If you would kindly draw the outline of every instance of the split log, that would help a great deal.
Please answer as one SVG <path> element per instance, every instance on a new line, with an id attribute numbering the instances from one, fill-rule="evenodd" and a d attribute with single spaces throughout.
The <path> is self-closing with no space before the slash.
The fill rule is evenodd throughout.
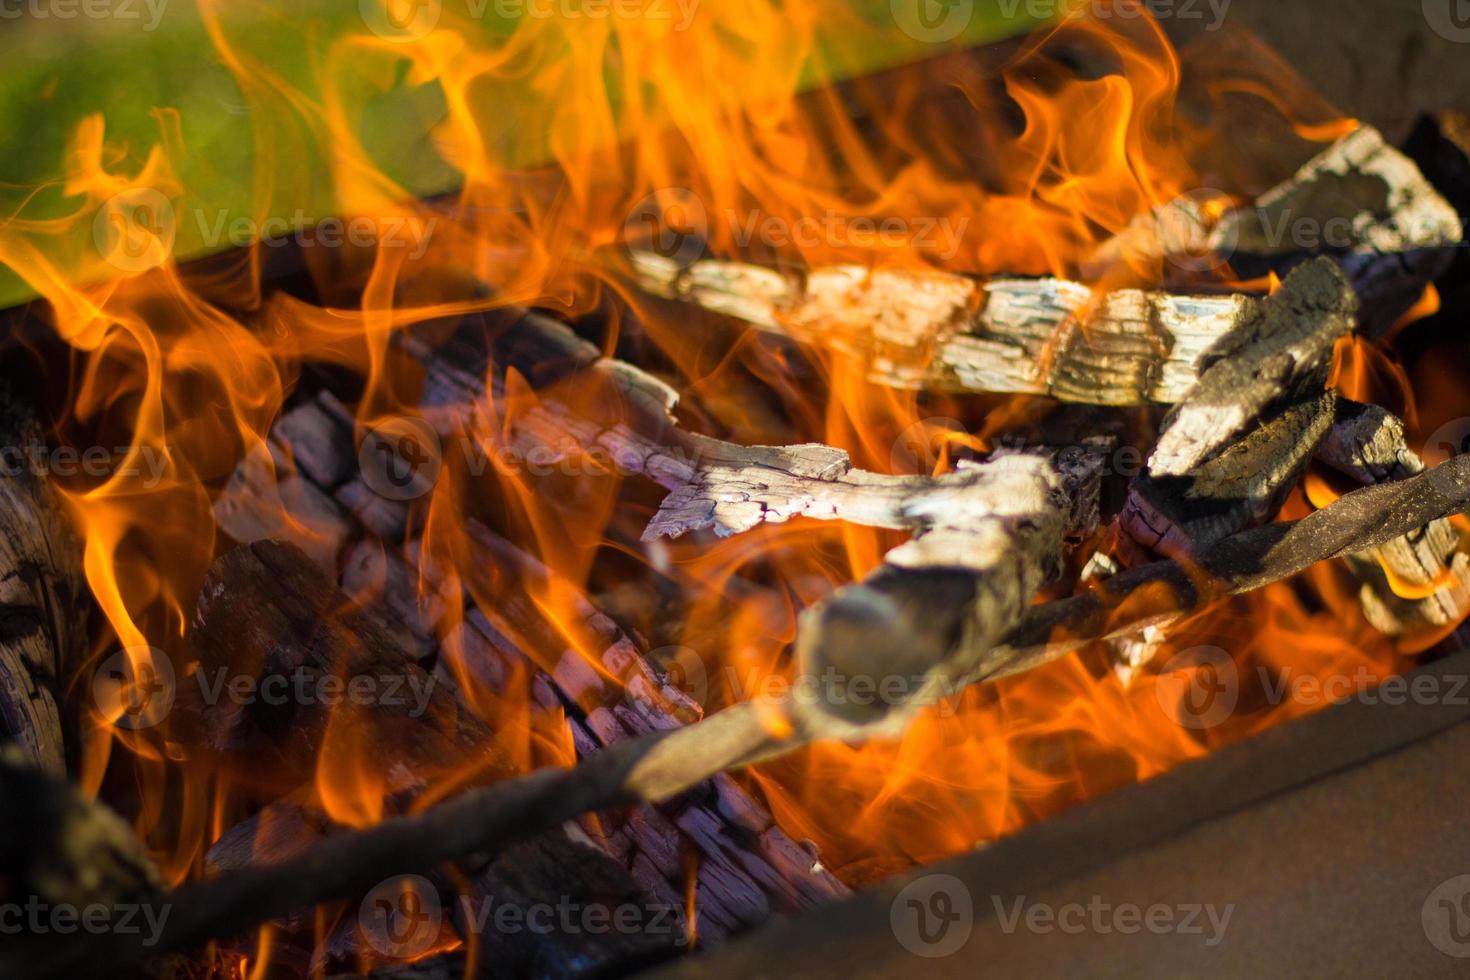
<path id="1" fill-rule="evenodd" d="M 5 527 L 0 539 L 0 741 L 18 744 L 35 764 L 57 776 L 65 775 L 68 764 L 64 733 L 62 691 L 88 656 L 87 619 L 89 596 L 82 570 L 81 547 L 41 466 L 49 456 L 44 435 L 30 408 L 8 388 L 0 389 L 0 445 L 5 449 L 0 464 L 0 517 Z"/>
<path id="2" fill-rule="evenodd" d="M 1237 329 L 1211 348 L 1200 358 L 1200 377 L 1166 419 L 1163 431 L 1148 468 L 1153 476 L 1181 476 L 1241 438 L 1274 405 L 1321 392 L 1336 340 L 1352 332 L 1357 300 L 1340 271 L 1329 260 L 1319 260 L 1294 272 L 1280 291 L 1263 301 Z"/>
<path id="3" fill-rule="evenodd" d="M 1325 258 L 1295 271 L 1279 291 L 1264 301 L 1254 316 L 1203 356 L 1201 377 L 1164 420 L 1164 429 L 1143 476 L 1133 481 L 1119 525 L 1131 540 L 1145 549 L 1172 556 L 1185 556 L 1269 516 L 1297 481 L 1333 422 L 1337 395 L 1324 391 L 1335 343 L 1352 331 L 1357 299 L 1337 266 Z"/>
<path id="4" fill-rule="evenodd" d="M 462 709 L 417 662 L 415 653 L 376 611 L 357 606 L 294 546 L 264 540 L 233 549 L 215 563 L 201 591 L 189 639 L 198 660 L 197 683 L 180 684 L 176 710 L 193 743 L 230 755 L 246 769 L 286 783 L 309 781 L 330 726 L 339 744 L 354 744 L 365 758 L 379 762 L 388 793 L 414 791 L 436 776 L 474 772 L 486 779 L 510 775 L 515 771 L 493 753 L 491 733 L 479 718 Z M 235 695 L 232 685 L 243 683 L 244 696 Z"/>
<path id="5" fill-rule="evenodd" d="M 1389 636 L 1444 628 L 1462 620 L 1470 610 L 1470 557 L 1459 551 L 1460 535 L 1447 519 L 1430 522 L 1373 550 L 1349 555 L 1343 560 L 1362 583 L 1359 596 L 1369 623 Z M 1365 486 L 1406 479 L 1424 471 L 1423 461 L 1405 443 L 1403 422 L 1378 406 L 1345 402 L 1317 458 Z"/>
<path id="6" fill-rule="evenodd" d="M 1381 337 L 1420 297 L 1428 283 L 1445 271 L 1466 236 L 1459 215 L 1409 157 L 1390 146 L 1376 128 L 1363 126 L 1333 144 L 1249 207 L 1231 209 L 1213 221 L 1202 201 L 1187 196 L 1136 220 L 1127 230 L 1101 246 L 1083 267 L 1085 276 L 1101 277 L 1111 265 L 1156 266 L 1162 259 L 1173 283 L 1188 287 L 1193 272 L 1217 270 L 1228 262 L 1240 277 L 1253 278 L 1285 273 L 1314 255 L 1329 254 L 1339 262 L 1360 299 L 1364 336 Z"/>
<path id="7" fill-rule="evenodd" d="M 623 974 L 644 969 L 677 955 L 689 944 L 682 905 L 667 906 L 653 899 L 623 868 L 599 849 L 568 839 L 563 830 L 537 836 L 499 852 L 456 905 L 456 922 L 462 935 L 474 937 L 477 956 L 487 975 L 553 977 Z"/>
<path id="8" fill-rule="evenodd" d="M 1182 476 L 1143 475 L 1133 481 L 1119 524 L 1132 542 L 1149 551 L 1174 558 L 1188 556 L 1274 514 L 1299 479 L 1332 424 L 1337 396 L 1332 391 L 1304 399 L 1263 421 L 1245 437 Z"/>
<path id="9" fill-rule="evenodd" d="M 822 267 L 803 275 L 734 262 L 701 261 L 684 268 L 660 255 L 636 254 L 632 266 L 637 285 L 650 294 L 738 317 L 762 329 L 863 356 L 873 381 L 898 388 L 1044 395 L 1068 402 L 1108 406 L 1175 402 L 1197 377 L 1196 359 L 1248 315 L 1253 301 L 1243 296 L 1180 296 L 1129 289 L 1098 295 L 1079 283 L 1050 279 L 998 279 L 984 282 L 938 271 L 868 270 L 854 266 Z"/>

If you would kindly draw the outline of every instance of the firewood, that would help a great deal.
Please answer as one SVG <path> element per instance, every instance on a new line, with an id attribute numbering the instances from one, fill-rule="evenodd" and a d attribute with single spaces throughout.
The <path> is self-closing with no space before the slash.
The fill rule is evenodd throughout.
<path id="1" fill-rule="evenodd" d="M 1336 394 L 1324 391 L 1335 343 L 1352 330 L 1356 298 L 1333 262 L 1322 259 L 1293 273 L 1281 290 L 1261 304 L 1259 314 L 1204 355 L 1200 379 L 1170 412 L 1145 474 L 1131 482 L 1127 504 L 1118 521 L 1129 542 L 1166 556 L 1186 556 L 1269 516 L 1295 484 L 1334 421 Z"/>
<path id="2" fill-rule="evenodd" d="M 146 955 L 245 929 L 268 918 L 366 891 L 386 875 L 416 871 L 470 854 L 492 851 L 558 826 L 584 812 L 672 798 L 718 773 L 798 749 L 808 741 L 780 723 L 782 704 L 740 704 L 711 715 L 694 725 L 620 742 L 569 769 L 545 769 L 515 780 L 470 790 L 421 813 L 390 818 L 369 829 L 332 836 L 297 858 L 182 887 L 171 894 L 174 913 L 157 945 L 146 950 L 128 936 L 97 936 L 16 964 L 15 976 L 69 977 L 104 963 L 115 970 Z M 1170 559 L 1113 575 L 1087 593 L 1030 609 L 1000 644 L 979 655 L 967 681 L 991 680 L 1039 665 L 1104 636 L 1176 619 L 1219 597 L 1251 591 L 1296 574 L 1321 561 L 1380 546 L 1427 523 L 1470 509 L 1470 454 L 1408 479 L 1355 491 L 1300 521 L 1246 530 L 1204 551 L 1188 567 Z M 1158 601 L 1131 605 L 1126 623 L 1111 621 L 1121 601 L 1158 582 Z"/>
<path id="3" fill-rule="evenodd" d="M 6 448 L 0 475 L 0 518 L 5 524 L 0 540 L 0 604 L 4 610 L 4 629 L 0 631 L 0 741 L 17 743 L 32 761 L 54 775 L 64 775 L 68 764 L 61 693 L 89 654 L 86 621 L 90 601 L 82 570 L 82 550 L 52 486 L 37 464 L 45 458 L 47 443 L 31 408 L 7 387 L 0 389 L 0 445 Z"/>
<path id="4" fill-rule="evenodd" d="M 676 956 L 689 943 L 681 903 L 668 907 L 651 896 L 618 864 L 600 850 L 567 839 L 563 831 L 539 835 L 499 852 L 455 905 L 456 923 L 463 935 L 476 937 L 476 954 L 488 975 L 565 977 L 632 972 Z M 532 928 L 506 929 L 495 924 L 514 914 L 511 922 L 529 922 Z"/>
<path id="5" fill-rule="evenodd" d="M 181 683 L 176 710 L 198 744 L 263 767 L 275 779 L 300 782 L 311 778 L 329 723 L 350 729 L 368 757 L 380 761 L 391 793 L 416 789 L 431 777 L 476 768 L 486 778 L 513 772 L 492 754 L 490 732 L 476 716 L 462 710 L 417 662 L 415 652 L 374 609 L 357 606 L 292 545 L 262 540 L 232 550 L 216 562 L 202 588 L 189 642 L 198 658 L 197 683 Z M 289 693 L 298 690 L 298 680 L 314 693 L 327 681 L 344 689 L 331 696 L 269 696 L 268 682 Z M 235 698 L 228 687 L 244 677 L 261 696 Z M 353 689 L 371 693 L 349 697 Z"/>
<path id="6" fill-rule="evenodd" d="M 1128 289 L 1098 295 L 1082 284 L 1053 279 L 999 279 L 983 282 L 940 271 L 864 270 L 853 266 L 816 268 L 803 276 L 736 262 L 701 261 L 684 268 L 658 255 L 639 254 L 633 264 L 637 286 L 652 294 L 738 317 L 762 329 L 864 356 L 870 379 L 894 387 L 959 392 L 988 392 L 1045 395 L 1073 403 L 1116 406 L 1175 402 L 1195 379 L 1197 358 L 1249 314 L 1254 302 L 1246 296 L 1182 296 Z"/>
<path id="7" fill-rule="evenodd" d="M 797 652 L 799 674 L 816 683 L 824 696 L 797 701 L 795 722 L 805 738 L 848 738 L 898 734 L 921 708 L 947 696 L 974 670 L 975 658 L 1017 624 L 1038 590 L 1059 574 L 1068 524 L 1079 500 L 1095 499 L 1098 470 L 1084 460 L 1073 472 L 1061 472 L 1041 456 L 1019 454 L 997 458 L 968 470 L 975 478 L 962 495 L 936 499 L 940 505 L 916 508 L 925 522 L 912 540 L 887 554 L 881 567 L 862 581 L 839 591 L 803 615 L 798 625 Z"/>
<path id="8" fill-rule="evenodd" d="M 986 653 L 977 674 L 980 680 L 996 679 L 1033 669 L 1094 641 L 1134 633 L 1150 625 L 1166 626 L 1219 598 L 1251 592 L 1300 573 L 1318 563 L 1382 547 L 1429 524 L 1470 510 L 1470 455 L 1460 455 L 1410 478 L 1358 489 L 1297 522 L 1271 524 L 1241 532 L 1195 554 L 1189 561 L 1163 560 L 1101 579 L 1087 592 L 1031 609 L 1001 645 Z"/>
<path id="9" fill-rule="evenodd" d="M 1286 272 L 1315 254 L 1331 254 L 1339 262 L 1360 299 L 1364 336 L 1380 337 L 1421 297 L 1426 285 L 1445 270 L 1466 236 L 1459 215 L 1410 158 L 1387 144 L 1379 130 L 1364 125 L 1324 150 L 1281 184 L 1259 197 L 1251 206 L 1228 210 L 1215 221 L 1201 210 L 1199 201 L 1185 197 L 1136 220 L 1129 228 L 1101 246 L 1083 267 L 1086 275 L 1100 278 L 1113 264 L 1157 264 L 1161 259 L 1172 284 L 1188 287 L 1195 271 L 1212 271 L 1229 263 L 1240 276 L 1251 278 Z"/>
<path id="10" fill-rule="evenodd" d="M 1272 515 L 1296 483 L 1332 424 L 1337 396 L 1332 391 L 1291 404 L 1219 454 L 1192 468 L 1185 476 L 1140 476 L 1131 483 L 1128 500 L 1119 522 L 1130 540 L 1146 550 L 1173 557 L 1186 557 Z"/>
<path id="11" fill-rule="evenodd" d="M 1265 416 L 1269 417 L 1271 407 L 1321 392 L 1336 341 L 1352 332 L 1357 301 L 1340 270 L 1330 260 L 1320 259 L 1293 272 L 1280 291 L 1263 301 L 1237 329 L 1210 348 L 1199 361 L 1200 377 L 1165 419 L 1163 432 L 1149 462 L 1150 476 L 1186 476 L 1198 465 L 1235 443 Z"/>
<path id="12" fill-rule="evenodd" d="M 1470 558 L 1459 551 L 1460 535 L 1448 520 L 1440 518 L 1369 551 L 1349 555 L 1343 560 L 1362 583 L 1360 598 L 1366 617 L 1374 627 L 1390 636 L 1446 627 L 1463 619 L 1470 608 Z M 1378 406 L 1344 402 L 1331 431 L 1318 452 L 1318 459 L 1366 486 L 1405 479 L 1424 471 L 1423 461 L 1406 445 L 1402 421 Z"/>

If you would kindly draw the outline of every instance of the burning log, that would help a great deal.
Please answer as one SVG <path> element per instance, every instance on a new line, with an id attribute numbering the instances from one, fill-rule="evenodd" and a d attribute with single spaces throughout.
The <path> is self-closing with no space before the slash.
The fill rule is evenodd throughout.
<path id="1" fill-rule="evenodd" d="M 0 741 L 18 744 L 35 764 L 55 775 L 66 774 L 67 760 L 60 690 L 88 655 L 87 628 L 88 595 L 82 571 L 81 550 L 52 487 L 35 465 L 37 451 L 45 449 L 46 441 L 32 411 L 8 388 L 0 389 L 0 446 L 7 447 L 0 479 L 0 515 L 5 531 L 0 537 L 0 604 L 5 614 L 0 635 Z"/>
<path id="2" fill-rule="evenodd" d="M 1204 354 L 1199 380 L 1169 414 L 1145 475 L 1133 481 L 1120 525 L 1141 547 L 1170 555 L 1188 555 L 1268 516 L 1298 479 L 1334 420 L 1336 394 L 1324 391 L 1335 343 L 1352 332 L 1357 298 L 1336 265 L 1325 258 L 1294 271 L 1281 290 L 1263 302 L 1255 316 Z"/>
<path id="3" fill-rule="evenodd" d="M 1284 273 L 1315 254 L 1331 254 L 1340 263 L 1360 298 L 1364 335 L 1379 338 L 1421 297 L 1426 285 L 1446 270 L 1466 234 L 1459 215 L 1409 157 L 1390 146 L 1375 128 L 1363 125 L 1306 163 L 1292 177 L 1258 198 L 1252 207 L 1229 210 L 1215 220 L 1206 213 L 1209 202 L 1184 198 L 1136 220 L 1130 228 L 1098 248 L 1084 268 L 1085 275 L 1101 277 L 1112 264 L 1157 264 L 1161 259 L 1177 281 L 1187 283 L 1192 272 L 1216 270 L 1228 263 L 1246 278 Z"/>
<path id="4" fill-rule="evenodd" d="M 766 330 L 863 354 L 873 381 L 899 388 L 1046 395 L 1068 402 L 1109 406 L 1175 402 L 1196 379 L 1199 355 L 1250 315 L 1254 302 L 1245 296 L 1183 296 L 1124 289 L 1099 296 L 1082 284 L 1052 279 L 998 279 L 983 283 L 951 273 L 864 269 L 848 266 L 814 269 L 805 276 L 739 263 L 702 260 L 684 269 L 660 255 L 637 254 L 633 263 L 637 284 L 647 292 L 743 319 Z"/>
<path id="5" fill-rule="evenodd" d="M 1363 584 L 1359 595 L 1367 618 L 1374 627 L 1389 635 L 1400 635 L 1428 629 L 1442 629 L 1463 619 L 1470 608 L 1470 558 L 1459 551 L 1460 535 L 1447 519 L 1437 519 L 1371 550 L 1346 556 L 1345 562 Z M 1405 443 L 1403 422 L 1380 407 L 1347 402 L 1319 451 L 1319 459 L 1365 486 L 1401 481 L 1424 471 L 1424 463 Z"/>

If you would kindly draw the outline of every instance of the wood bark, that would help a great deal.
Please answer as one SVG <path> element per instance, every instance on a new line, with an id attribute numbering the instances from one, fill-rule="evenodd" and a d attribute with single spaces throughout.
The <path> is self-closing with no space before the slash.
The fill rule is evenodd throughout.
<path id="1" fill-rule="evenodd" d="M 0 537 L 0 741 L 17 743 L 34 763 L 54 775 L 64 775 L 68 765 L 62 692 L 89 655 L 86 623 L 90 600 L 82 569 L 81 546 L 46 475 L 47 443 L 32 410 L 6 387 L 0 394 L 0 516 L 5 532 Z"/>

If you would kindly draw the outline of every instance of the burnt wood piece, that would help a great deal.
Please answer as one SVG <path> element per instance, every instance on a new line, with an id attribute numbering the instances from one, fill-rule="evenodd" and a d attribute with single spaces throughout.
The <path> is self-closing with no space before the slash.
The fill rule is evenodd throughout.
<path id="1" fill-rule="evenodd" d="M 0 387 L 0 445 L 5 448 L 0 467 L 0 518 L 5 533 L 0 534 L 0 742 L 15 742 L 35 764 L 56 776 L 65 776 L 68 763 L 61 693 L 88 657 L 87 617 L 90 599 L 82 569 L 82 548 L 45 473 L 44 461 L 50 458 L 43 432 L 31 408 L 7 387 Z"/>
<path id="2" fill-rule="evenodd" d="M 311 778 L 330 725 L 341 744 L 356 743 L 365 757 L 379 760 L 390 792 L 415 791 L 429 778 L 473 769 L 486 779 L 510 775 L 515 771 L 493 753 L 491 733 L 479 718 L 466 711 L 417 662 L 416 653 L 380 614 L 352 603 L 298 548 L 281 542 L 261 541 L 234 548 L 215 563 L 202 588 L 189 637 L 199 665 L 194 678 L 180 684 L 176 711 L 195 742 L 234 757 L 240 764 L 266 766 L 271 777 L 301 783 Z M 251 681 L 250 698 L 232 695 L 230 685 L 242 677 Z"/>
<path id="3" fill-rule="evenodd" d="M 1371 550 L 1346 556 L 1344 561 L 1361 582 L 1360 597 L 1367 620 L 1389 636 L 1445 628 L 1462 620 L 1470 609 L 1470 557 L 1459 551 L 1460 535 L 1448 520 L 1440 518 Z M 1423 461 L 1406 445 L 1403 422 L 1379 406 L 1343 402 L 1336 421 L 1317 455 L 1321 461 L 1366 486 L 1406 479 L 1424 471 Z"/>
<path id="4" fill-rule="evenodd" d="M 1293 576 L 1321 562 L 1380 548 L 1431 523 L 1470 510 L 1470 455 L 1461 455 L 1407 479 L 1364 488 L 1346 495 L 1297 522 L 1271 524 L 1241 532 L 1197 553 L 1188 563 L 1165 559 L 1099 580 L 1088 592 L 1032 608 L 1002 644 L 986 653 L 977 675 L 980 680 L 996 679 L 1030 670 L 1096 641 L 1131 634 L 1150 625 L 1166 626 L 1220 598 L 1250 592 Z"/>
<path id="5" fill-rule="evenodd" d="M 504 583 L 544 584 L 551 574 L 541 563 L 474 520 L 467 527 L 478 560 L 460 571 L 471 579 L 496 567 L 502 584 L 482 583 L 497 596 L 489 615 L 467 603 L 463 621 L 439 644 L 446 605 L 473 597 L 449 595 L 449 581 L 413 540 L 401 548 L 378 541 L 374 533 L 350 546 L 338 560 L 348 594 L 392 622 L 399 637 L 412 637 L 415 652 L 435 659 L 434 678 L 469 712 L 475 699 L 464 683 L 499 693 L 512 672 L 526 671 L 542 704 L 566 711 L 582 757 L 635 735 L 677 727 L 700 718 L 701 708 L 646 660 L 638 644 L 589 601 L 582 600 L 576 616 L 598 637 L 600 666 L 594 667 L 544 620 L 525 589 L 504 589 Z M 731 930 L 753 921 L 751 909 L 793 911 L 847 894 L 846 888 L 774 825 L 769 812 L 727 779 L 708 804 L 688 804 L 722 824 L 734 813 L 761 825 L 741 869 L 701 860 L 695 869 L 706 943 L 724 937 L 716 921 L 729 921 Z M 421 351 L 428 363 L 426 415 L 437 420 L 448 440 L 484 400 L 486 333 L 472 330 L 446 348 Z M 312 450 L 328 458 L 315 461 L 317 470 L 334 474 L 339 490 L 358 485 L 350 441 L 321 438 L 320 431 L 330 419 L 338 432 L 351 430 L 348 411 L 326 393 L 287 412 L 270 435 L 289 458 L 303 461 Z M 583 363 L 581 341 L 550 320 L 518 341 L 504 340 L 500 351 L 535 349 L 522 363 L 528 372 L 539 364 L 544 382 L 546 363 Z M 516 430 L 522 450 L 583 450 L 569 446 L 567 425 L 587 424 L 549 394 L 542 405 L 561 420 L 548 424 L 540 414 Z M 611 849 L 633 828 L 633 848 L 618 856 L 624 863 L 638 863 L 652 839 L 637 830 L 662 817 L 650 811 L 637 825 L 610 818 L 611 834 L 597 837 Z M 627 365 L 605 365 L 621 388 L 654 392 L 653 405 L 672 398 L 659 383 Z M 721 459 L 758 459 L 776 465 L 797 457 L 794 450 L 751 451 L 720 443 L 713 452 Z M 410 502 L 375 497 L 374 510 L 391 529 L 406 527 Z M 681 895 L 687 870 L 677 859 L 643 884 Z M 508 637 L 517 636 L 543 654 L 544 674 Z M 296 445 L 296 432 L 311 435 L 310 446 Z M 681 830 L 668 823 L 668 831 L 680 840 Z"/>
<path id="6" fill-rule="evenodd" d="M 1383 336 L 1420 297 L 1427 285 L 1445 271 L 1466 236 L 1459 214 L 1409 157 L 1389 145 L 1378 130 L 1364 125 L 1326 148 L 1286 181 L 1259 197 L 1251 206 L 1228 210 L 1215 221 L 1207 213 L 1208 195 L 1186 196 L 1134 221 L 1130 227 L 1099 247 L 1083 268 L 1088 277 L 1102 276 L 1115 264 L 1154 269 L 1162 261 L 1168 281 L 1187 288 L 1200 272 L 1213 273 L 1228 263 L 1242 278 L 1260 278 L 1272 272 L 1283 275 L 1314 255 L 1329 254 L 1339 262 L 1361 301 L 1363 335 L 1373 338 Z"/>
<path id="7" fill-rule="evenodd" d="M 1256 427 L 1224 451 L 1197 465 L 1186 476 L 1141 476 L 1132 482 L 1127 503 L 1118 521 L 1131 542 L 1160 555 L 1184 558 L 1272 515 L 1298 481 L 1334 420 L 1337 394 L 1326 392 L 1294 403 Z"/>
<path id="8" fill-rule="evenodd" d="M 1280 290 L 1260 304 L 1257 314 L 1201 357 L 1201 377 L 1164 419 L 1162 432 L 1144 474 L 1132 481 L 1119 523 L 1125 548 L 1183 558 L 1271 515 L 1295 484 L 1334 422 L 1337 395 L 1324 390 L 1335 344 L 1353 330 L 1357 299 L 1337 266 L 1326 258 L 1294 271 Z"/>
<path id="9" fill-rule="evenodd" d="M 897 388 L 1046 395 L 1067 402 L 1107 406 L 1174 403 L 1195 380 L 1198 356 L 1250 314 L 1254 300 L 1244 296 L 1181 296 L 1127 288 L 1099 295 L 1082 284 L 1054 279 L 995 279 L 986 282 L 940 271 L 870 270 L 855 266 L 821 267 L 802 274 L 742 263 L 708 260 L 685 267 L 652 253 L 638 253 L 632 261 L 635 283 L 647 293 L 741 319 L 761 329 L 863 356 L 871 380 Z"/>
<path id="10" fill-rule="evenodd" d="M 1357 305 L 1355 296 L 1338 267 L 1328 259 L 1320 259 L 1293 272 L 1279 291 L 1263 301 L 1239 328 L 1216 343 L 1201 357 L 1199 378 L 1165 419 L 1162 433 L 1148 464 L 1149 476 L 1187 476 L 1195 468 L 1242 438 L 1272 407 L 1321 394 L 1335 343 L 1353 330 Z"/>
<path id="11" fill-rule="evenodd" d="M 473 941 L 479 966 L 476 976 L 569 978 L 633 972 L 674 957 L 689 945 L 682 905 L 669 906 L 652 898 L 623 867 L 599 849 L 568 839 L 563 831 L 539 835 L 499 852 L 458 901 L 454 910 L 458 930 Z"/>
<path id="12" fill-rule="evenodd" d="M 330 837 L 297 858 L 177 889 L 170 897 L 174 911 L 158 944 L 144 949 L 133 936 L 93 936 L 18 964 L 14 975 L 25 977 L 70 977 L 92 968 L 120 969 L 144 957 L 208 938 L 236 933 L 262 921 L 331 900 L 364 893 L 388 875 L 418 871 L 466 855 L 491 852 L 559 826 L 582 813 L 635 803 L 668 800 L 719 773 L 799 748 L 806 742 L 777 724 L 781 705 L 743 704 L 718 712 L 691 726 L 620 742 L 569 769 L 546 769 L 492 786 L 472 789 L 418 814 L 390 818 L 372 828 Z M 1300 521 L 1244 531 L 1208 549 L 1190 568 L 1169 560 L 1120 573 L 1088 593 L 1030 609 L 1000 645 L 980 657 L 971 680 L 989 680 L 1038 665 L 1100 637 L 1153 622 L 1168 622 L 1220 596 L 1254 590 L 1344 554 L 1379 546 L 1428 522 L 1470 509 L 1470 457 L 1458 457 L 1407 480 L 1358 490 Z M 1163 583 L 1168 601 L 1135 604 L 1122 625 L 1111 615 L 1123 600 L 1150 583 Z"/>

